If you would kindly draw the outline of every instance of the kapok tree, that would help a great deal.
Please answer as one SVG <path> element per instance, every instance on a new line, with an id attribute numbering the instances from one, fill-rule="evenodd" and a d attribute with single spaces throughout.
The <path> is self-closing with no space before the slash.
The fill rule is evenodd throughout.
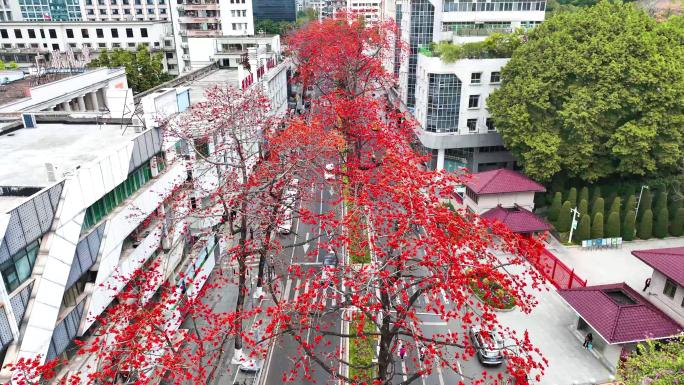
<path id="1" fill-rule="evenodd" d="M 296 373 L 308 378 L 314 370 L 322 370 L 332 377 L 351 383 L 389 384 L 397 373 L 409 383 L 438 367 L 456 369 L 456 360 L 473 357 L 474 351 L 466 333 L 471 326 L 479 326 L 487 333 L 501 333 L 508 341 L 504 349 L 510 374 L 522 383 L 531 372 L 542 373 L 542 359 L 526 336 L 519 337 L 511 330 L 494 331 L 498 323 L 494 311 L 502 297 L 512 300 L 525 312 L 531 311 L 535 301 L 524 289 L 539 283 L 542 277 L 528 268 L 523 259 L 536 259 L 541 247 L 535 240 L 522 239 L 499 225 L 488 225 L 465 211 L 454 213 L 441 203 L 465 177 L 427 170 L 423 166 L 426 160 L 412 150 L 414 124 L 408 116 L 386 112 L 394 110 L 375 94 L 386 75 L 382 70 L 381 56 L 370 48 L 369 42 L 378 43 L 383 27 L 364 28 L 345 18 L 313 23 L 291 36 L 289 43 L 302 81 L 324 85 L 325 94 L 312 108 L 307 120 L 319 123 L 310 127 L 319 130 L 319 137 L 340 136 L 342 143 L 335 158 L 338 178 L 332 183 L 341 193 L 346 214 L 342 219 L 328 216 L 315 218 L 322 228 L 340 228 L 345 229 L 332 243 L 345 245 L 351 254 L 368 248 L 372 263 L 361 265 L 345 263 L 323 280 L 317 272 L 291 269 L 290 273 L 306 280 L 295 299 L 278 301 L 266 311 L 271 315 L 264 339 L 285 335 L 297 343 L 302 359 L 286 379 L 292 379 Z M 331 336 L 351 343 L 372 338 L 378 346 L 377 363 L 357 363 L 322 347 L 332 344 Z M 421 347 L 425 354 L 425 365 L 416 364 L 408 373 L 398 373 L 395 354 L 400 340 L 409 346 Z M 418 312 L 431 312 L 445 321 L 458 321 L 462 330 L 429 335 L 424 330 Z M 486 293 L 481 301 L 474 299 L 474 287 L 482 288 L 495 280 L 503 295 Z M 355 328 L 337 328 L 336 317 L 344 317 Z M 512 265 L 523 265 L 522 273 L 509 273 L 505 268 Z M 324 296 L 334 297 L 336 305 L 328 306 L 319 301 Z M 420 298 L 427 298 L 427 306 L 420 305 Z"/>

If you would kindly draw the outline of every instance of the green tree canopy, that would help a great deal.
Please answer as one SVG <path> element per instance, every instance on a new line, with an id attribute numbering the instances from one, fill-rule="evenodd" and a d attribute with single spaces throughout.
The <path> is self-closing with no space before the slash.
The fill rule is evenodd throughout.
<path id="1" fill-rule="evenodd" d="M 637 345 L 637 350 L 631 354 L 623 364 L 619 366 L 618 374 L 618 378 L 627 385 L 641 385 L 645 384 L 656 385 L 667 385 L 676 384 L 679 379 L 680 383 L 684 372 L 684 335 L 678 338 L 667 342 L 651 341 Z"/>
<path id="2" fill-rule="evenodd" d="M 684 161 L 684 114 L 681 102 L 684 98 L 684 68 L 681 64 L 684 56 L 684 23 L 681 17 L 674 17 L 660 24 L 633 5 L 603 1 L 593 7 L 556 15 L 530 32 L 527 42 L 518 47 L 502 72 L 502 86 L 489 96 L 487 103 L 507 148 L 522 162 L 526 174 L 538 180 L 548 180 L 556 173 L 562 172 L 589 182 L 610 176 L 653 176 L 674 173 Z"/>
<path id="3" fill-rule="evenodd" d="M 562 206 L 560 212 L 556 225 L 556 229 L 560 232 L 569 232 L 572 218 L 571 208 L 572 209 L 571 205 L 569 201 L 565 201 Z"/>
<path id="4" fill-rule="evenodd" d="M 684 208 L 679 208 L 676 213 L 674 217 L 674 218 L 670 231 L 673 236 L 682 236 L 684 233 Z"/>
<path id="5" fill-rule="evenodd" d="M 598 198 L 594 203 L 592 209 L 592 214 L 594 217 L 597 213 L 601 213 L 603 216 L 604 210 L 604 199 L 602 198 Z"/>
<path id="6" fill-rule="evenodd" d="M 140 45 L 135 51 L 131 51 L 122 49 L 116 49 L 112 51 L 101 51 L 98 57 L 92 60 L 88 65 L 90 67 L 125 67 L 128 83 L 134 93 L 138 93 L 147 90 L 173 78 L 173 76 L 165 72 L 163 66 L 162 61 L 163 57 L 161 52 L 151 53 L 146 46 Z"/>

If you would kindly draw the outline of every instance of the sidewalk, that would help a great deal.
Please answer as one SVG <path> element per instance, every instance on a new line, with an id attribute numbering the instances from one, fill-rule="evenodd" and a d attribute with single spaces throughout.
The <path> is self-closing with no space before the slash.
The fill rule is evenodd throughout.
<path id="1" fill-rule="evenodd" d="M 553 237 L 549 237 L 547 248 L 580 277 L 587 280 L 587 286 L 624 282 L 639 292 L 643 287 L 645 280 L 651 277 L 653 269 L 632 255 L 630 251 L 637 250 L 684 246 L 684 237 L 633 241 L 624 243 L 621 249 L 605 249 L 591 250 L 578 247 L 567 247 L 561 244 Z"/>

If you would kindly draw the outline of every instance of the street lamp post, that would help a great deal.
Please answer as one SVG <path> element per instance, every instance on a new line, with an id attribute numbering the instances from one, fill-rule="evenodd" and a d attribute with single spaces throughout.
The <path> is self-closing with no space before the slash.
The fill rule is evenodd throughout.
<path id="1" fill-rule="evenodd" d="M 576 207 L 572 209 L 571 210 L 572 218 L 571 225 L 568 242 L 571 244 L 572 240 L 573 233 L 577 226 L 579 215 L 580 214 Z"/>
<path id="2" fill-rule="evenodd" d="M 642 185 L 641 188 L 638 201 L 637 204 L 635 214 L 635 223 L 637 218 L 637 217 L 640 204 L 641 201 L 644 188 L 649 190 L 649 186 L 645 185 Z"/>

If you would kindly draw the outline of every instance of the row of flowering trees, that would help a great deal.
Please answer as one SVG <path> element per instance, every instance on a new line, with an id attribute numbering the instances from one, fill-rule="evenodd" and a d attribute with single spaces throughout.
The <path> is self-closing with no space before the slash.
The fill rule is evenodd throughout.
<path id="1" fill-rule="evenodd" d="M 260 92 L 218 87 L 209 91 L 205 102 L 195 104 L 186 116 L 167 124 L 168 136 L 199 144 L 209 137 L 214 151 L 195 151 L 206 167 L 193 169 L 188 188 L 203 197 L 201 205 L 193 201 L 190 218 L 214 220 L 218 225 L 206 228 L 207 235 L 224 239 L 229 247 L 205 288 L 196 300 L 182 300 L 176 285 L 164 283 L 153 300 L 148 300 L 149 285 L 162 279 L 151 265 L 138 271 L 103 317 L 92 337 L 79 344 L 78 353 L 94 363 L 79 373 L 60 372 L 60 360 L 44 363 L 39 359 L 22 360 L 12 367 L 16 384 L 34 384 L 46 382 L 107 384 L 112 383 L 149 384 L 161 379 L 174 384 L 210 383 L 231 350 L 234 357 L 265 356 L 270 345 L 292 340 L 297 347 L 287 379 L 309 378 L 314 371 L 325 371 L 330 379 L 347 383 L 388 384 L 399 374 L 407 385 L 439 367 L 457 371 L 457 360 L 470 359 L 475 353 L 467 333 L 469 326 L 479 325 L 488 333 L 499 325 L 490 301 L 476 301 L 471 284 L 491 276 L 513 297 L 521 310 L 530 312 L 536 301 L 525 289 L 540 282 L 540 276 L 530 269 L 513 275 L 504 268 L 537 256 L 540 246 L 535 240 L 523 239 L 498 226 L 490 227 L 471 214 L 449 210 L 442 202 L 466 176 L 426 170 L 424 157 L 413 150 L 414 130 L 413 120 L 391 108 L 383 94 L 392 81 L 382 67 L 386 55 L 393 55 L 394 27 L 392 23 L 368 26 L 351 16 L 311 23 L 292 34 L 288 41 L 289 54 L 297 67 L 297 81 L 316 90 L 318 97 L 304 116 L 285 120 L 268 116 L 268 102 Z M 284 194 L 295 178 L 300 186 L 314 186 L 314 190 L 299 187 L 299 200 L 308 201 L 321 189 L 331 186 L 338 191 L 344 215 L 310 212 L 305 205 L 291 207 L 299 220 L 331 233 L 330 246 L 342 253 L 354 242 L 371 251 L 372 263 L 362 265 L 342 264 L 324 282 L 317 271 L 289 265 L 287 260 L 272 261 L 282 273 L 265 283 L 268 305 L 247 308 L 244 303 L 249 292 L 247 258 L 256 256 L 262 261 L 292 246 L 273 236 L 282 215 Z M 544 371 L 544 360 L 526 337 L 500 327 L 508 341 L 505 350 L 509 374 L 521 384 Z M 377 341 L 377 357 L 370 365 L 349 362 L 344 351 L 324 349 L 333 339 Z M 445 321 L 458 321 L 461 329 L 442 334 L 426 333 L 417 312 L 432 312 Z M 406 368 L 396 364 L 399 339 L 424 348 L 423 363 Z M 215 295 L 222 302 L 221 293 L 232 287 L 238 290 L 230 311 L 218 312 L 206 298 Z M 283 295 L 286 278 L 303 280 L 298 297 Z M 263 331 L 259 336 L 243 325 L 258 314 Z M 333 163 L 335 178 L 327 181 L 322 176 L 328 163 Z M 214 184 L 198 184 L 199 174 L 215 175 Z M 337 316 L 357 327 L 342 329 L 335 327 Z M 320 296 L 334 297 L 336 305 L 325 305 Z M 175 329 L 179 314 L 186 318 L 181 330 Z M 428 298 L 428 307 L 421 307 L 419 298 Z M 263 282 L 263 268 L 259 268 L 259 282 Z M 351 239 L 360 234 L 369 235 L 361 239 Z M 476 380 L 502 380 L 484 377 Z"/>

